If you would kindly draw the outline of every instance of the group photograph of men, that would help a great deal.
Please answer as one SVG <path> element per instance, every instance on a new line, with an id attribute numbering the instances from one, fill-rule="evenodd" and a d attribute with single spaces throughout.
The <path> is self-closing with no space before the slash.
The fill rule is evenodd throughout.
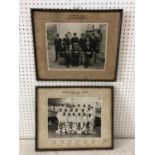
<path id="1" fill-rule="evenodd" d="M 107 24 L 92 24 L 70 23 L 72 24 L 66 23 L 68 24 L 46 24 L 47 40 L 48 66 L 50 69 L 55 68 L 72 68 L 80 69 L 84 68 L 95 69 L 102 69 L 104 68 L 105 60 L 106 44 L 107 36 Z"/>
<path id="2" fill-rule="evenodd" d="M 72 137 L 73 135 L 77 137 L 99 137 L 101 133 L 101 105 L 100 100 L 99 102 L 97 98 L 82 98 L 83 102 L 79 104 L 78 102 L 79 98 L 72 98 L 64 99 L 58 98 L 60 99 L 49 99 L 48 104 L 48 129 L 49 137 Z"/>

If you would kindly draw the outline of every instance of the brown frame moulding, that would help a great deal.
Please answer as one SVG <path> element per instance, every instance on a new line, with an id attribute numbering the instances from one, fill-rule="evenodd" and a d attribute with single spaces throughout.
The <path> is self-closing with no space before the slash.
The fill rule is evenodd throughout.
<path id="1" fill-rule="evenodd" d="M 35 63 L 36 79 L 36 80 L 41 81 L 116 81 L 117 79 L 117 73 L 118 63 L 119 49 L 120 45 L 121 31 L 122 23 L 123 13 L 123 9 L 119 9 L 103 10 L 81 10 L 77 9 L 79 10 L 62 9 L 37 9 L 33 8 L 30 10 L 31 14 L 32 29 L 33 37 L 33 43 L 34 51 Z M 45 12 L 72 12 L 70 13 L 75 12 L 84 12 L 82 13 L 87 12 L 94 13 L 101 12 L 105 13 L 114 12 L 119 12 L 120 14 L 120 19 L 119 23 L 120 23 L 118 38 L 117 46 L 116 61 L 115 65 L 116 67 L 115 71 L 114 75 L 115 74 L 113 79 L 96 79 L 98 78 L 94 79 L 72 79 L 74 78 L 63 79 L 55 78 L 57 79 L 51 78 L 53 79 L 40 78 L 39 76 L 39 72 L 38 74 L 39 70 L 37 64 L 37 57 L 36 40 L 35 38 L 34 19 L 33 13 L 38 11 Z"/>
<path id="2" fill-rule="evenodd" d="M 83 87 L 77 86 L 36 86 L 35 89 L 35 150 L 38 151 L 65 151 L 82 150 L 112 150 L 114 146 L 114 87 L 112 86 L 81 86 Z M 111 112 L 111 146 L 107 147 L 99 148 L 92 148 L 94 147 L 88 148 L 58 148 L 60 149 L 54 148 L 55 149 L 51 148 L 46 149 L 42 148 L 38 148 L 38 123 L 39 125 L 38 120 L 38 110 L 37 101 L 38 103 L 37 96 L 37 90 L 40 88 L 48 88 L 46 89 L 55 88 L 110 88 L 111 90 L 111 106 L 112 104 L 111 109 L 112 107 Z"/>

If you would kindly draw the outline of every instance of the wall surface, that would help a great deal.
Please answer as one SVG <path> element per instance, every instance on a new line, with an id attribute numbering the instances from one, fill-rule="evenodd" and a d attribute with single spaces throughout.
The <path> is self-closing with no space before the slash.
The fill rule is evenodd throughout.
<path id="1" fill-rule="evenodd" d="M 117 137 L 130 138 L 134 137 L 134 108 L 135 104 L 134 97 L 135 90 L 134 89 L 134 83 L 135 79 L 134 74 L 134 53 L 135 55 L 134 46 L 134 0 L 51 0 L 32 0 L 20 0 L 20 26 L 19 24 L 20 32 L 20 94 L 20 138 L 24 138 L 26 139 L 31 138 L 35 138 L 35 86 L 68 86 L 66 85 L 75 86 L 82 86 L 86 85 L 93 86 L 102 86 L 109 85 L 115 87 L 114 100 L 114 136 Z M 122 27 L 120 48 L 119 57 L 117 78 L 117 82 L 89 82 L 91 81 L 83 82 L 72 82 L 68 81 L 64 82 L 60 81 L 51 81 L 47 82 L 43 81 L 36 81 L 33 44 L 32 35 L 32 28 L 30 14 L 30 8 L 43 8 L 76 9 L 123 9 L 124 11 Z"/>

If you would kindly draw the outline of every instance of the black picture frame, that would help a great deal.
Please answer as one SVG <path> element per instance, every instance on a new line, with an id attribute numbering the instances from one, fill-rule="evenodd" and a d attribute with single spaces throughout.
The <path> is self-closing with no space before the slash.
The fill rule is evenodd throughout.
<path id="1" fill-rule="evenodd" d="M 113 127 L 114 123 L 114 87 L 112 86 L 81 86 L 83 87 L 77 86 L 67 86 L 69 87 L 61 86 L 36 86 L 35 89 L 35 150 L 38 151 L 64 151 L 81 150 L 110 150 L 114 148 L 114 125 Z M 97 88 L 102 89 L 107 88 L 111 90 L 111 114 L 110 112 L 111 118 L 111 132 L 110 130 L 111 136 L 111 146 L 107 147 L 98 148 L 94 147 L 88 148 L 58 148 L 59 149 L 55 148 L 39 148 L 38 145 L 38 137 L 39 133 L 38 130 L 39 122 L 38 115 L 39 117 L 38 102 L 38 90 L 43 88 L 48 89 L 54 88 L 58 89 L 63 88 L 81 88 L 79 89 L 86 88 L 92 88 L 90 89 Z"/>
<path id="2" fill-rule="evenodd" d="M 36 80 L 41 81 L 116 81 L 117 79 L 117 73 L 118 63 L 119 51 L 121 35 L 122 20 L 123 16 L 123 9 L 119 9 L 103 10 L 79 10 L 61 9 L 37 9 L 33 8 L 30 10 L 31 14 L 32 27 L 33 41 L 34 52 L 35 60 L 35 66 L 36 76 Z M 37 59 L 37 55 L 36 40 L 35 35 L 36 31 L 35 30 L 34 13 L 36 13 L 37 12 L 65 12 L 70 12 L 70 13 L 74 12 L 79 13 L 77 12 L 88 13 L 96 13 L 100 12 L 105 13 L 114 13 L 112 12 L 120 13 L 120 18 L 119 22 L 120 24 L 118 29 L 119 33 L 117 37 L 117 48 L 115 66 L 115 70 L 113 74 L 113 78 L 99 78 L 96 76 L 95 78 L 91 79 L 91 76 L 90 76 L 86 78 L 76 78 L 76 75 L 73 79 L 72 77 L 66 78 L 62 78 L 63 76 L 56 78 L 55 77 L 53 78 L 51 74 L 50 77 L 46 78 L 42 77 L 41 78 L 39 74 L 40 70 L 37 64 L 38 60 Z"/>

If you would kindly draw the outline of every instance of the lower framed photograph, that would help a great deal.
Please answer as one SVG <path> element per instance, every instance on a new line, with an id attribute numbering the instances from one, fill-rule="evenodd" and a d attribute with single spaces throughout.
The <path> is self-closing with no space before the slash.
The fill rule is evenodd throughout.
<path id="1" fill-rule="evenodd" d="M 86 149 L 113 149 L 113 87 L 108 87 L 36 87 L 36 151 L 61 150 Z"/>

